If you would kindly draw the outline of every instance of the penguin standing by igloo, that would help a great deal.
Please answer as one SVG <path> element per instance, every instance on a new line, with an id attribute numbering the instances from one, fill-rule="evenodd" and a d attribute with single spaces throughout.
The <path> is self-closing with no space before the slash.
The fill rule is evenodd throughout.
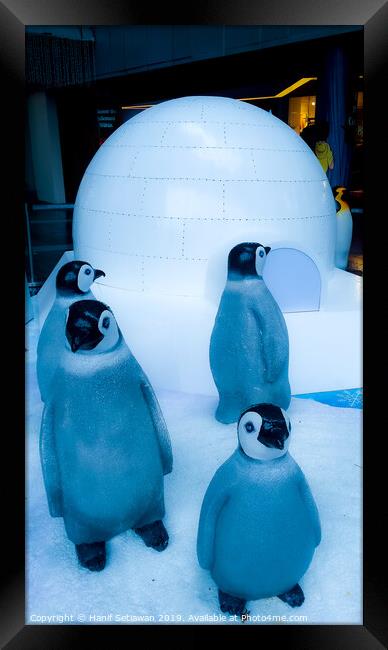
<path id="1" fill-rule="evenodd" d="M 348 264 L 349 252 L 352 240 L 353 226 L 353 220 L 349 205 L 345 200 L 343 196 L 346 191 L 345 187 L 339 186 L 334 189 L 335 195 L 335 200 L 338 207 L 336 214 L 336 237 L 335 260 L 335 267 L 346 270 Z"/>
<path id="2" fill-rule="evenodd" d="M 59 356 L 65 344 L 65 317 L 68 309 L 72 302 L 82 297 L 93 300 L 95 299 L 90 289 L 94 281 L 98 278 L 106 275 L 103 271 L 95 269 L 88 263 L 80 260 L 75 260 L 67 263 L 59 269 L 56 279 L 56 295 L 53 305 L 46 318 L 41 331 L 37 348 L 37 371 L 38 383 L 42 401 L 45 402 L 52 383 Z"/>
<path id="3" fill-rule="evenodd" d="M 291 394 L 288 377 L 289 355 L 289 344 L 287 327 L 281 310 L 264 282 L 262 275 L 266 257 L 271 248 L 257 243 L 240 243 L 231 250 L 228 257 L 228 272 L 226 285 L 222 295 L 211 337 L 209 354 L 212 373 L 219 395 L 219 403 L 216 412 L 216 420 L 226 424 L 237 421 L 241 412 L 251 404 L 266 402 L 275 404 L 286 410 L 290 404 Z"/>
<path id="4" fill-rule="evenodd" d="M 221 610 L 234 615 L 244 615 L 246 601 L 277 596 L 292 607 L 301 606 L 305 597 L 298 582 L 308 569 L 316 547 L 320 543 L 321 531 L 318 511 L 304 474 L 288 452 L 291 425 L 286 412 L 273 404 L 258 404 L 247 409 L 241 416 L 238 423 L 238 434 L 239 446 L 229 459 L 218 469 L 207 490 L 202 506 L 198 530 L 197 551 L 199 563 L 202 568 L 209 570 L 219 589 L 218 593 Z"/>
<path id="5" fill-rule="evenodd" d="M 82 300 L 70 305 L 66 326 L 66 345 L 61 353 L 49 397 L 45 405 L 41 426 L 40 449 L 42 467 L 50 514 L 54 517 L 63 517 L 67 535 L 74 544 L 81 565 L 91 570 L 101 570 L 105 566 L 106 542 L 114 536 L 131 528 L 141 536 L 147 545 L 159 551 L 164 550 L 168 542 L 168 534 L 162 522 L 165 513 L 163 476 L 172 471 L 172 453 L 168 431 L 155 395 L 147 377 L 126 344 L 109 307 L 98 301 Z"/>

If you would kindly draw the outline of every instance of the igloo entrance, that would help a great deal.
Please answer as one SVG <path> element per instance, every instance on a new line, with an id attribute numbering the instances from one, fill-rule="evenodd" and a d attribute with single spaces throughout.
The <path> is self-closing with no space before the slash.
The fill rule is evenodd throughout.
<path id="1" fill-rule="evenodd" d="M 270 251 L 263 273 L 263 278 L 284 313 L 308 311 L 318 311 L 320 307 L 321 287 L 321 279 L 319 269 L 311 258 L 300 250 L 292 248 L 279 248 Z"/>

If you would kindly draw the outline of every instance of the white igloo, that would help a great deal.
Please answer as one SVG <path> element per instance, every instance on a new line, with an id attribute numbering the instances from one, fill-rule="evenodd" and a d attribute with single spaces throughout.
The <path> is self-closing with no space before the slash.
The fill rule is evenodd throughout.
<path id="1" fill-rule="evenodd" d="M 104 270 L 106 274 L 95 286 L 95 295 L 112 307 L 129 345 L 157 387 L 203 394 L 216 394 L 208 359 L 209 340 L 225 278 L 228 251 L 238 242 L 257 241 L 272 248 L 265 270 L 266 282 L 285 313 L 290 339 L 290 380 L 293 394 L 361 386 L 361 279 L 334 267 L 335 237 L 335 205 L 329 182 L 314 154 L 289 126 L 264 110 L 232 98 L 194 96 L 166 101 L 141 112 L 118 128 L 99 149 L 84 174 L 76 200 L 73 225 L 74 256 Z"/>

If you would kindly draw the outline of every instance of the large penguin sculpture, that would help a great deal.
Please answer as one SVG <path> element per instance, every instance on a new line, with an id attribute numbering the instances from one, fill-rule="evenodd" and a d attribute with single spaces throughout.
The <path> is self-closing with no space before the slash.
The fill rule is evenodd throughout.
<path id="1" fill-rule="evenodd" d="M 66 326 L 66 346 L 60 356 L 49 397 L 45 404 L 40 435 L 40 455 L 50 514 L 54 517 L 63 517 L 67 536 L 74 543 L 80 564 L 91 570 L 104 569 L 106 557 L 106 542 L 114 536 L 131 528 L 141 536 L 146 544 L 159 551 L 164 550 L 168 543 L 168 535 L 162 521 L 165 512 L 163 475 L 172 471 L 172 452 L 168 431 L 157 400 L 149 381 L 125 342 L 110 308 L 99 301 L 81 300 L 70 305 Z"/>
<path id="2" fill-rule="evenodd" d="M 285 411 L 272 404 L 257 404 L 242 413 L 238 423 L 239 446 L 229 459 L 216 472 L 206 492 L 202 506 L 198 530 L 197 553 L 200 566 L 210 572 L 219 589 L 219 603 L 222 611 L 243 617 L 247 601 L 277 596 L 292 607 L 300 606 L 305 599 L 299 581 L 308 568 L 321 537 L 320 519 L 317 508 L 304 474 L 288 452 L 291 424 Z"/>
<path id="3" fill-rule="evenodd" d="M 43 325 L 38 342 L 37 353 L 37 376 L 42 401 L 45 402 L 52 383 L 53 378 L 58 361 L 58 356 L 65 344 L 65 318 L 67 310 L 70 304 L 81 297 L 95 300 L 90 288 L 94 281 L 98 278 L 106 275 L 103 271 L 95 269 L 88 263 L 80 260 L 75 260 L 67 263 L 59 269 L 56 279 L 56 296 L 52 307 Z"/>
<path id="4" fill-rule="evenodd" d="M 287 327 L 281 310 L 264 282 L 262 275 L 266 257 L 271 249 L 258 243 L 240 243 L 231 250 L 228 257 L 228 272 L 226 285 L 222 295 L 211 337 L 209 354 L 212 373 L 219 395 L 219 402 L 216 412 L 216 420 L 226 424 L 237 421 L 241 412 L 251 404 L 262 402 L 273 403 L 287 410 L 290 403 L 291 394 L 288 376 L 289 354 L 289 344 Z"/>

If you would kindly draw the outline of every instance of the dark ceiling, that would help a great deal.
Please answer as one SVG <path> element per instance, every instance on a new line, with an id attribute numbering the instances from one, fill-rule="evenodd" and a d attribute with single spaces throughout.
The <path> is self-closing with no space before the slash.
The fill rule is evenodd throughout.
<path id="1" fill-rule="evenodd" d="M 354 75 L 363 73 L 363 31 L 336 36 L 258 51 L 249 52 L 144 72 L 136 74 L 97 81 L 96 88 L 99 105 L 126 105 L 136 103 L 152 103 L 180 96 L 195 95 L 223 95 L 235 98 L 269 95 L 273 95 L 303 77 L 318 77 L 322 71 L 326 52 L 334 46 L 340 44 L 348 51 Z M 305 86 L 298 94 L 314 93 L 314 88 Z"/>

